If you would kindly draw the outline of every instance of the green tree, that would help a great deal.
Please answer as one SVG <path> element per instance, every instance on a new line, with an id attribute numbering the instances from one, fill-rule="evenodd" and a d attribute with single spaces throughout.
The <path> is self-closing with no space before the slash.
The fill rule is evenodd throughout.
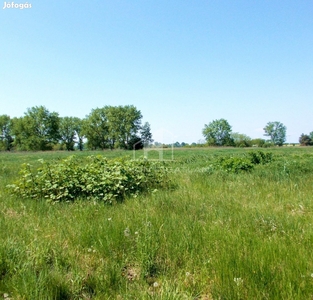
<path id="1" fill-rule="evenodd" d="M 135 136 L 140 128 L 141 120 L 142 117 L 141 112 L 131 105 L 132 106 L 106 106 L 102 108 L 94 109 L 84 122 L 83 131 L 87 139 L 87 143 L 91 149 L 102 148 L 100 149 L 110 148 L 112 149 L 118 146 L 125 149 L 129 149 L 129 141 Z"/>
<path id="2" fill-rule="evenodd" d="M 110 146 L 111 149 L 114 148 L 116 143 L 120 148 L 129 149 L 134 142 L 137 138 L 137 134 L 140 129 L 141 121 L 142 117 L 141 112 L 131 105 L 125 106 L 116 106 L 118 107 L 110 106 L 106 106 L 105 109 L 107 117 L 109 129 L 109 134 L 108 134 Z"/>
<path id="3" fill-rule="evenodd" d="M 230 134 L 231 134 L 231 127 L 228 122 L 224 119 L 218 119 L 220 120 L 215 120 L 208 124 L 208 126 L 206 123 L 202 132 L 206 140 L 209 145 L 220 146 L 224 146 L 233 145 L 233 141 Z"/>
<path id="4" fill-rule="evenodd" d="M 299 143 L 303 146 L 307 146 L 312 145 L 312 140 L 309 135 L 303 134 L 303 132 L 299 138 Z"/>
<path id="5" fill-rule="evenodd" d="M 94 150 L 99 148 L 103 150 L 108 147 L 109 143 L 109 126 L 105 108 L 95 108 L 91 112 L 86 118 L 83 125 L 82 133 L 86 136 L 87 140 L 87 144 L 89 148 Z"/>
<path id="6" fill-rule="evenodd" d="M 144 145 L 147 146 L 153 142 L 151 130 L 150 125 L 148 122 L 144 122 L 146 123 L 141 127 L 141 140 L 142 140 Z"/>
<path id="7" fill-rule="evenodd" d="M 265 136 L 269 136 L 271 140 L 271 142 L 275 145 L 282 146 L 286 140 L 286 126 L 285 126 L 281 123 L 276 121 L 274 122 L 268 122 L 266 126 L 262 129 L 265 131 Z"/>
<path id="8" fill-rule="evenodd" d="M 10 151 L 13 147 L 13 140 L 14 142 L 12 135 L 12 123 L 10 117 L 7 115 L 1 115 L 0 118 L 0 148 L 5 149 L 3 150 Z"/>
<path id="9" fill-rule="evenodd" d="M 18 118 L 13 119 L 12 125 L 12 131 L 15 137 L 14 143 L 19 149 L 24 150 L 51 150 L 53 145 L 59 141 L 59 118 L 58 113 L 54 112 L 50 112 L 43 106 L 36 106 L 28 109 L 24 117 Z"/>
<path id="10" fill-rule="evenodd" d="M 233 141 L 235 146 L 238 147 L 250 147 L 252 146 L 251 142 L 251 138 L 248 136 L 244 134 L 241 134 L 237 132 L 233 132 L 235 133 L 231 133 L 231 138 Z"/>
<path id="11" fill-rule="evenodd" d="M 121 110 L 120 117 L 119 146 L 127 150 L 129 141 L 135 136 L 136 136 L 141 126 L 141 122 L 142 116 L 140 111 L 136 109 L 137 108 L 132 105 L 129 105 L 125 106 L 119 106 L 120 111 Z"/>
<path id="12" fill-rule="evenodd" d="M 119 142 L 123 133 L 123 125 L 121 121 L 123 118 L 123 107 L 121 106 L 105 106 L 104 108 L 105 112 L 108 122 L 108 138 L 109 146 L 111 150 L 114 149 Z"/>
<path id="13" fill-rule="evenodd" d="M 60 124 L 59 129 L 60 139 L 65 146 L 67 151 L 73 151 L 76 140 L 76 123 L 74 118 L 72 117 L 64 117 L 60 118 Z"/>

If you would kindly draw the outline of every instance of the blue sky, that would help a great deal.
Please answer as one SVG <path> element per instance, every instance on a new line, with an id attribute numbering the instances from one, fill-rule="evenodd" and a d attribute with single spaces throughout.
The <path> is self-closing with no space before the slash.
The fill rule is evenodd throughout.
<path id="1" fill-rule="evenodd" d="M 165 130 L 174 141 L 194 142 L 203 139 L 202 132 L 204 125 L 216 119 L 225 118 L 230 124 L 234 132 L 244 133 L 253 138 L 263 137 L 263 127 L 270 121 L 281 121 L 287 128 L 287 142 L 297 142 L 301 134 L 313 131 L 312 111 L 313 101 L 313 2 L 309 0 L 303 1 L 248 0 L 244 1 L 208 0 L 175 0 L 55 1 L 27 1 L 33 7 L 24 9 L 12 8 L 3 9 L 5 1 L 0 3 L 0 114 L 7 114 L 13 117 L 23 116 L 27 108 L 41 105 L 64 116 L 85 117 L 94 108 L 110 105 L 135 105 L 142 113 L 144 122 L 149 121 L 155 139 L 160 139 L 158 132 Z"/>

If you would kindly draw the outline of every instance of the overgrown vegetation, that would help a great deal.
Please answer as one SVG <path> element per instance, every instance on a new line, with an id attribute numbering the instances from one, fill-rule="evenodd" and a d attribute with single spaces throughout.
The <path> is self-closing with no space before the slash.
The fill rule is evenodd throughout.
<path id="1" fill-rule="evenodd" d="M 0 297 L 18 299 L 225 299 L 311 299 L 313 295 L 313 254 L 311 250 L 313 237 L 313 204 L 312 193 L 313 171 L 313 155 L 310 148 L 291 147 L 249 152 L 244 149 L 207 149 L 179 150 L 174 153 L 175 161 L 170 164 L 171 170 L 167 175 L 175 184 L 175 189 L 153 189 L 151 193 L 139 193 L 136 198 L 125 195 L 123 203 L 106 206 L 102 200 L 84 200 L 80 197 L 72 201 L 51 202 L 38 198 L 31 200 L 16 195 L 11 197 L 5 187 L 17 179 L 21 163 L 33 164 L 32 171 L 44 166 L 37 159 L 44 158 L 44 164 L 56 167 L 54 162 L 83 161 L 86 166 L 98 158 L 86 159 L 91 153 L 80 152 L 76 158 L 67 158 L 66 153 L 25 153 L 0 154 Z M 229 172 L 214 166 L 222 157 L 242 159 L 254 165 L 250 171 Z M 103 164 L 122 164 L 130 162 L 116 160 L 116 156 L 124 156 L 126 152 L 107 151 Z M 172 156 L 165 152 L 163 157 Z"/>
<path id="2" fill-rule="evenodd" d="M 133 196 L 137 196 L 139 192 L 147 191 L 169 185 L 166 166 L 161 162 L 153 162 L 145 160 L 139 161 L 132 161 L 124 159 L 108 160 L 102 156 L 89 156 L 83 160 L 76 156 L 71 156 L 58 161 L 54 161 L 50 162 L 40 159 L 41 166 L 34 172 L 30 164 L 24 163 L 20 172 L 20 177 L 14 184 L 8 185 L 12 192 L 24 198 L 30 198 L 39 199 L 46 198 L 55 201 L 62 201 L 80 199 L 86 199 L 101 200 L 105 202 L 119 201 L 124 199 L 126 195 Z"/>
<path id="3" fill-rule="evenodd" d="M 273 158 L 273 154 L 270 152 L 265 153 L 262 151 L 251 151 L 242 157 L 236 156 L 224 156 L 220 158 L 217 162 L 217 168 L 220 168 L 225 171 L 233 173 L 237 173 L 241 171 L 251 171 L 254 167 L 256 165 L 261 164 L 265 164 L 271 162 Z"/>

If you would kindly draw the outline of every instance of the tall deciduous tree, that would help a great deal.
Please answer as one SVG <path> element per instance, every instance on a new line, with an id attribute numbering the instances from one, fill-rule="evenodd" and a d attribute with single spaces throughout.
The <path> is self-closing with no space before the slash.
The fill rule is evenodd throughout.
<path id="1" fill-rule="evenodd" d="M 130 145 L 134 142 L 136 135 L 140 128 L 141 120 L 142 117 L 141 112 L 131 105 L 126 106 L 108 106 L 104 107 L 107 118 L 108 124 L 108 137 L 110 148 L 113 149 L 116 145 L 120 147 L 125 149 L 129 149 Z"/>
<path id="2" fill-rule="evenodd" d="M 218 119 L 220 120 L 215 120 L 208 124 L 209 125 L 205 124 L 205 126 L 202 132 L 205 138 L 209 145 L 223 146 L 232 145 L 233 143 L 231 136 L 231 127 L 227 121 L 228 120 L 222 119 Z"/>
<path id="3" fill-rule="evenodd" d="M 266 126 L 262 129 L 265 131 L 265 136 L 269 136 L 271 140 L 271 142 L 275 145 L 282 146 L 286 140 L 286 130 L 287 130 L 286 126 L 279 122 L 275 121 L 276 122 L 268 122 Z"/>
<path id="4" fill-rule="evenodd" d="M 87 139 L 87 144 L 89 148 L 94 149 L 104 149 L 108 147 L 109 143 L 109 126 L 106 112 L 106 108 L 97 108 L 92 110 L 90 114 L 87 116 L 83 125 L 83 133 Z"/>
<path id="5" fill-rule="evenodd" d="M 150 125 L 148 122 L 144 122 L 146 123 L 141 127 L 141 139 L 144 145 L 144 146 L 148 146 L 149 144 L 153 142 L 151 130 Z"/>
<path id="6" fill-rule="evenodd" d="M 131 105 L 126 105 L 128 106 L 119 106 L 118 109 L 120 111 L 119 118 L 120 123 L 119 132 L 119 143 L 120 147 L 126 149 L 129 147 L 129 143 L 130 139 L 134 139 L 132 138 L 137 135 L 137 133 L 140 129 L 141 121 L 142 117 L 141 113 L 135 106 Z"/>
<path id="7" fill-rule="evenodd" d="M 18 118 L 13 119 L 13 133 L 15 137 L 15 143 L 21 150 L 48 150 L 52 149 L 53 144 L 57 143 L 59 139 L 59 118 L 58 113 L 54 112 L 50 112 L 43 106 L 36 106 L 28 109 L 24 117 Z"/>
<path id="8" fill-rule="evenodd" d="M 12 123 L 10 117 L 7 115 L 1 115 L 0 118 L 0 148 L 5 149 L 3 150 L 9 151 L 11 150 L 13 146 L 12 127 Z"/>
<path id="9" fill-rule="evenodd" d="M 122 119 L 123 117 L 123 108 L 120 106 L 117 107 L 113 106 L 106 106 L 104 107 L 108 122 L 108 138 L 109 146 L 111 150 L 115 148 L 117 142 L 118 145 L 123 129 Z"/>
<path id="10" fill-rule="evenodd" d="M 72 117 L 64 117 L 60 118 L 60 124 L 59 129 L 60 139 L 65 146 L 67 151 L 73 151 L 76 140 L 76 130 L 75 132 L 76 124 L 75 119 Z"/>

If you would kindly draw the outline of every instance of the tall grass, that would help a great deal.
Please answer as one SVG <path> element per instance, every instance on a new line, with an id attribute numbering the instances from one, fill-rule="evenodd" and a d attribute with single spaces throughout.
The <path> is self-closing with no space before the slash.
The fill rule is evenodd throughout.
<path id="1" fill-rule="evenodd" d="M 310 148 L 270 149 L 276 159 L 270 164 L 257 166 L 251 171 L 234 174 L 219 170 L 214 170 L 210 167 L 218 157 L 227 155 L 244 156 L 247 150 L 223 149 L 180 150 L 174 153 L 175 161 L 171 163 L 173 170 L 171 175 L 177 186 L 172 190 L 158 190 L 150 194 L 128 199 L 120 204 L 106 205 L 101 202 L 79 200 L 72 203 L 48 203 L 40 200 L 20 199 L 9 195 L 5 187 L 17 177 L 21 162 L 30 162 L 36 164 L 37 158 L 51 159 L 64 154 L 39 153 L 27 154 L 0 154 L 1 187 L 0 192 L 0 297 L 19 299 L 311 299 L 313 295 L 313 253 L 311 249 L 313 240 L 313 198 L 312 194 L 313 172 L 313 156 Z M 118 153 L 107 151 L 106 156 L 131 155 L 127 152 Z"/>

